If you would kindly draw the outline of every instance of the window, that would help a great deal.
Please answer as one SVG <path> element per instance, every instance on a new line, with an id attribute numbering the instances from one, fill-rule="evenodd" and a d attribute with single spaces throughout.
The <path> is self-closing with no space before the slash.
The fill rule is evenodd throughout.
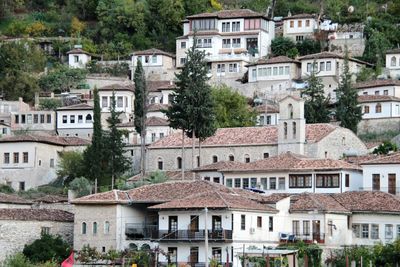
<path id="1" fill-rule="evenodd" d="M 284 70 L 283 66 L 281 67 L 279 67 L 279 75 L 283 75 L 284 74 Z"/>
<path id="2" fill-rule="evenodd" d="M 15 123 L 18 124 L 19 124 L 19 115 L 15 115 Z"/>
<path id="3" fill-rule="evenodd" d="M 385 239 L 393 239 L 393 225 L 391 224 L 386 224 L 385 227 Z"/>
<path id="4" fill-rule="evenodd" d="M 349 174 L 345 174 L 345 187 L 350 187 L 350 175 Z"/>
<path id="5" fill-rule="evenodd" d="M 310 27 L 310 20 L 306 20 L 305 25 L 306 27 Z"/>
<path id="6" fill-rule="evenodd" d="M 298 36 L 296 36 L 296 41 L 299 42 L 303 41 L 304 40 L 304 36 L 300 35 Z"/>
<path id="7" fill-rule="evenodd" d="M 298 175 L 294 175 L 290 174 L 289 177 L 289 188 L 311 188 L 311 174 Z"/>
<path id="8" fill-rule="evenodd" d="M 75 123 L 75 115 L 70 115 L 70 123 Z"/>
<path id="9" fill-rule="evenodd" d="M 377 103 L 375 107 L 375 113 L 381 113 L 382 112 L 382 108 L 380 103 Z"/>
<path id="10" fill-rule="evenodd" d="M 47 114 L 46 117 L 46 123 L 51 123 L 52 119 L 51 115 L 49 114 Z M 43 123 L 44 121 L 44 115 L 42 115 L 41 116 L 41 124 L 42 122 L 42 116 L 43 116 Z"/>
<path id="11" fill-rule="evenodd" d="M 254 80 L 257 79 L 257 70 L 256 69 L 252 69 L 252 77 Z"/>
<path id="12" fill-rule="evenodd" d="M 177 157 L 177 167 L 178 169 L 182 169 L 182 158 L 181 157 Z"/>
<path id="13" fill-rule="evenodd" d="M 94 222 L 93 225 L 93 234 L 96 235 L 97 233 L 97 224 L 98 226 L 97 222 Z"/>
<path id="14" fill-rule="evenodd" d="M 235 188 L 240 188 L 241 186 L 241 179 L 239 178 L 235 178 L 234 180 L 235 184 Z"/>
<path id="15" fill-rule="evenodd" d="M 298 21 L 297 25 L 298 23 L 298 28 L 301 28 L 302 26 L 302 21 L 300 20 L 298 20 Z"/>
<path id="16" fill-rule="evenodd" d="M 123 106 L 123 97 L 122 96 L 118 96 L 117 99 L 117 107 L 122 108 Z"/>
<path id="17" fill-rule="evenodd" d="M 19 182 L 19 191 L 25 191 L 25 182 L 23 181 L 21 182 Z"/>
<path id="18" fill-rule="evenodd" d="M 221 263 L 222 259 L 222 248 L 220 247 L 212 247 L 212 258 L 216 260 L 219 263 Z"/>
<path id="19" fill-rule="evenodd" d="M 333 222 L 332 220 L 328 220 L 327 227 L 328 225 L 328 236 L 330 236 L 330 238 L 333 234 L 333 226 L 334 228 Z"/>
<path id="20" fill-rule="evenodd" d="M 290 28 L 294 28 L 294 21 L 290 21 Z"/>
<path id="21" fill-rule="evenodd" d="M 260 179 L 261 183 L 262 189 L 267 190 L 268 188 L 268 178 L 264 177 Z"/>
<path id="22" fill-rule="evenodd" d="M 269 158 L 269 153 L 263 153 L 263 158 L 266 159 L 264 158 Z"/>
<path id="23" fill-rule="evenodd" d="M 296 138 L 296 122 L 292 122 L 292 130 L 293 138 Z"/>
<path id="24" fill-rule="evenodd" d="M 261 216 L 257 216 L 257 226 L 258 228 L 262 228 L 262 217 Z"/>
<path id="25" fill-rule="evenodd" d="M 292 223 L 292 234 L 297 235 L 301 234 L 300 233 L 300 222 L 297 220 L 293 220 Z"/>
<path id="26" fill-rule="evenodd" d="M 177 247 L 168 247 L 168 251 L 169 259 L 171 263 L 176 263 L 177 261 Z"/>
<path id="27" fill-rule="evenodd" d="M 214 163 L 218 162 L 218 158 L 215 154 L 212 158 L 212 162 Z"/>
<path id="28" fill-rule="evenodd" d="M 63 125 L 64 124 L 68 122 L 67 115 L 63 115 L 62 118 Z"/>
<path id="29" fill-rule="evenodd" d="M 228 187 L 232 187 L 232 179 L 226 179 L 226 186 Z"/>
<path id="30" fill-rule="evenodd" d="M 238 72 L 238 64 L 236 63 L 232 63 L 230 64 L 229 65 L 229 72 L 232 72 L 230 73 L 234 72 Z"/>
<path id="31" fill-rule="evenodd" d="M 151 142 L 155 142 L 156 138 L 156 133 L 152 133 L 151 136 Z"/>
<path id="32" fill-rule="evenodd" d="M 339 186 L 339 174 L 317 174 L 316 179 L 316 187 L 319 188 L 338 188 Z"/>
<path id="33" fill-rule="evenodd" d="M 78 123 L 83 123 L 83 115 L 78 115 Z"/>
<path id="34" fill-rule="evenodd" d="M 6 152 L 8 153 L 4 153 L 4 161 L 3 159 L 4 164 L 9 164 L 10 162 L 10 153 Z"/>
<path id="35" fill-rule="evenodd" d="M 278 67 L 273 67 L 273 74 L 274 76 L 278 75 Z"/>
<path id="36" fill-rule="evenodd" d="M 249 188 L 249 178 L 243 178 L 243 183 L 242 184 L 243 188 Z"/>
<path id="37" fill-rule="evenodd" d="M 244 158 L 244 162 L 247 163 L 251 162 L 250 161 L 250 156 L 247 154 L 245 154 Z"/>
<path id="38" fill-rule="evenodd" d="M 87 114 L 85 119 L 86 121 L 86 123 L 91 123 L 92 121 L 92 115 L 91 114 Z"/>
<path id="39" fill-rule="evenodd" d="M 379 91 L 375 91 L 375 95 L 380 95 L 380 91 L 378 90 Z"/>
<path id="40" fill-rule="evenodd" d="M 303 235 L 308 236 L 310 235 L 310 221 L 303 221 Z"/>
<path id="41" fill-rule="evenodd" d="M 400 225 L 397 225 L 397 239 L 399 239 L 400 237 Z"/>
<path id="42" fill-rule="evenodd" d="M 157 57 L 158 56 L 154 55 L 152 57 L 152 63 L 155 64 L 157 63 Z"/>
<path id="43" fill-rule="evenodd" d="M 102 98 L 102 105 L 103 109 L 104 107 L 108 107 L 108 97 L 104 96 Z"/>
<path id="44" fill-rule="evenodd" d="M 211 48 L 212 46 L 212 39 L 210 38 L 206 38 L 204 39 L 197 39 L 197 42 L 196 47 L 201 48 Z"/>
<path id="45" fill-rule="evenodd" d="M 23 152 L 23 163 L 28 163 L 28 158 L 29 160 L 28 156 L 28 152 Z"/>
<path id="46" fill-rule="evenodd" d="M 149 63 L 149 56 L 145 56 L 145 63 Z"/>
<path id="47" fill-rule="evenodd" d="M 361 230 L 362 229 L 361 237 L 364 238 L 369 238 L 369 225 L 367 224 L 362 224 Z"/>
<path id="48" fill-rule="evenodd" d="M 158 158 L 158 168 L 159 170 L 163 170 L 163 160 L 160 158 Z"/>
<path id="49" fill-rule="evenodd" d="M 271 189 L 275 190 L 276 188 L 276 177 L 270 177 L 269 180 L 269 185 L 270 185 L 269 189 Z"/>
<path id="50" fill-rule="evenodd" d="M 13 153 L 13 163 L 16 164 L 14 163 L 19 163 L 19 153 L 17 152 L 15 153 Z"/>
<path id="51" fill-rule="evenodd" d="M 279 180 L 278 189 L 281 190 L 285 190 L 285 177 L 280 177 Z"/>
<path id="52" fill-rule="evenodd" d="M 223 22 L 222 25 L 222 32 L 230 32 L 230 22 Z"/>
<path id="53" fill-rule="evenodd" d="M 217 73 L 225 73 L 225 64 L 217 64 Z"/>
<path id="54" fill-rule="evenodd" d="M 250 181 L 250 187 L 252 188 L 256 188 L 257 186 L 257 178 L 251 178 Z"/>
<path id="55" fill-rule="evenodd" d="M 33 123 L 37 124 L 39 121 L 39 115 L 38 114 L 34 114 L 33 117 Z"/>
<path id="56" fill-rule="evenodd" d="M 104 234 L 109 234 L 110 230 L 110 222 L 108 221 L 107 220 L 104 224 Z"/>
<path id="57" fill-rule="evenodd" d="M 379 225 L 375 224 L 371 224 L 371 239 L 379 239 Z"/>
<path id="58" fill-rule="evenodd" d="M 271 76 L 271 67 L 267 67 L 266 72 L 266 76 Z"/>
<path id="59" fill-rule="evenodd" d="M 271 216 L 269 216 L 269 231 L 272 232 L 273 230 L 273 217 Z"/>
<path id="60" fill-rule="evenodd" d="M 245 230 L 246 228 L 246 216 L 245 215 L 241 215 L 241 230 Z"/>
<path id="61" fill-rule="evenodd" d="M 312 70 L 312 63 L 307 63 L 307 72 L 309 72 L 309 74 Z"/>
<path id="62" fill-rule="evenodd" d="M 250 30 L 259 29 L 260 27 L 260 21 L 261 23 L 260 19 L 245 19 L 244 29 L 246 30 Z M 267 28 L 267 25 L 262 25 L 265 26 L 264 29 Z"/>
<path id="63" fill-rule="evenodd" d="M 379 191 L 380 189 L 380 175 L 378 174 L 373 174 L 372 177 L 372 190 Z"/>
<path id="64" fill-rule="evenodd" d="M 78 63 L 79 61 L 79 56 L 74 56 L 74 63 Z"/>
<path id="65" fill-rule="evenodd" d="M 160 133 L 159 135 L 160 139 L 164 137 L 164 133 Z"/>
<path id="66" fill-rule="evenodd" d="M 186 49 L 186 42 L 181 42 L 180 45 L 181 45 L 181 49 Z"/>
<path id="67" fill-rule="evenodd" d="M 55 164 L 55 162 L 53 158 L 51 158 L 50 161 L 50 167 L 53 168 L 54 168 Z"/>
<path id="68" fill-rule="evenodd" d="M 24 115 L 21 115 L 21 123 L 24 124 L 26 123 L 26 115 L 22 114 Z"/>
<path id="69" fill-rule="evenodd" d="M 82 234 L 86 234 L 87 232 L 87 226 L 86 222 L 83 222 L 82 225 L 81 232 Z"/>
<path id="70" fill-rule="evenodd" d="M 32 114 L 27 114 L 27 122 L 28 124 L 32 124 Z"/>
<path id="71" fill-rule="evenodd" d="M 232 22 L 232 32 L 239 32 L 240 30 L 240 22 L 238 21 L 236 22 Z"/>
<path id="72" fill-rule="evenodd" d="M 389 65 L 393 66 L 391 67 L 396 66 L 396 58 L 394 55 L 391 59 L 391 64 Z"/>
<path id="73" fill-rule="evenodd" d="M 44 235 L 49 235 L 50 233 L 50 227 L 41 227 L 41 234 Z"/>
<path id="74" fill-rule="evenodd" d="M 175 233 L 178 229 L 178 217 L 176 216 L 169 216 L 168 221 L 169 219 L 168 229 L 170 233 Z"/>
<path id="75" fill-rule="evenodd" d="M 331 61 L 327 61 L 326 64 L 326 71 L 331 71 Z"/>
<path id="76" fill-rule="evenodd" d="M 180 64 L 182 65 L 186 64 L 187 59 L 185 58 L 180 58 Z"/>
<path id="77" fill-rule="evenodd" d="M 287 134 L 288 133 L 287 126 L 287 122 L 284 122 L 284 139 L 287 139 Z"/>
<path id="78" fill-rule="evenodd" d="M 325 62 L 320 62 L 320 71 L 325 71 Z"/>
<path id="79" fill-rule="evenodd" d="M 361 229 L 359 224 L 353 224 L 352 227 L 353 234 L 356 238 L 360 238 L 361 237 L 360 232 Z"/>
<path id="80" fill-rule="evenodd" d="M 231 46 L 231 39 L 223 39 L 222 42 L 222 48 L 230 48 Z"/>
<path id="81" fill-rule="evenodd" d="M 285 70 L 284 74 L 287 75 L 289 75 L 289 66 L 285 66 Z"/>
<path id="82" fill-rule="evenodd" d="M 367 106 L 364 106 L 364 113 L 367 114 L 370 112 L 369 106 L 365 105 Z"/>
<path id="83" fill-rule="evenodd" d="M 235 48 L 240 48 L 241 46 L 241 39 L 239 38 L 233 38 L 232 41 L 232 47 Z"/>
<path id="84" fill-rule="evenodd" d="M 234 155 L 229 155 L 229 161 L 234 161 Z"/>

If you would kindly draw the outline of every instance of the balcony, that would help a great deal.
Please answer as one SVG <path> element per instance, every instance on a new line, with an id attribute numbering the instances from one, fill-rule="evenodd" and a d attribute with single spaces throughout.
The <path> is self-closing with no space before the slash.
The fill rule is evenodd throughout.
<path id="1" fill-rule="evenodd" d="M 303 235 L 288 233 L 280 233 L 280 243 L 295 243 L 301 241 L 305 243 L 313 243 L 324 244 L 325 242 L 325 234 L 323 233 L 303 234 Z"/>
<path id="2" fill-rule="evenodd" d="M 172 262 L 168 264 L 168 262 L 159 262 L 159 266 L 169 266 L 173 265 L 178 266 L 183 266 L 200 267 L 205 267 L 205 262 Z M 227 265 L 230 267 L 234 266 L 233 265 L 230 261 L 228 264 L 225 262 L 220 262 L 219 261 L 218 266 L 221 266 L 226 267 Z"/>
<path id="3" fill-rule="evenodd" d="M 129 223 L 125 225 L 125 232 L 126 240 L 139 240 L 148 239 L 152 240 L 158 238 L 158 225 L 152 225 L 137 223 Z"/>
<path id="4" fill-rule="evenodd" d="M 175 231 L 163 230 L 158 231 L 159 235 L 159 240 L 162 241 L 204 241 L 205 239 L 205 230 L 179 230 Z M 208 238 L 210 242 L 224 241 L 228 241 L 232 240 L 232 230 L 208 230 Z"/>

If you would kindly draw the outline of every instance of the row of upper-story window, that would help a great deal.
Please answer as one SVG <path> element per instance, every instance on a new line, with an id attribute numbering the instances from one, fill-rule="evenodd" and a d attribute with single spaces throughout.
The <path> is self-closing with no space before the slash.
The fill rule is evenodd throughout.
<path id="1" fill-rule="evenodd" d="M 303 20 L 297 20 L 297 23 L 296 22 L 297 28 L 302 28 L 303 26 Z M 306 21 L 305 19 L 304 27 L 311 27 L 311 22 L 308 18 Z M 295 23 L 296 21 L 294 20 L 290 20 L 289 22 L 289 26 L 290 28 L 294 28 L 295 27 Z"/>
<path id="2" fill-rule="evenodd" d="M 11 164 L 11 154 L 12 156 L 12 163 L 14 164 L 25 163 L 29 163 L 29 153 L 27 152 L 21 152 L 23 153 L 18 152 L 14 152 L 12 153 L 8 152 L 4 152 L 3 155 L 3 164 Z M 52 167 L 52 169 L 55 165 L 54 159 L 52 157 L 50 160 L 50 167 Z M 39 166 L 41 166 L 41 160 L 39 160 L 38 163 Z"/>
<path id="3" fill-rule="evenodd" d="M 224 72 L 235 73 L 240 72 L 240 65 L 237 63 L 231 63 L 227 64 L 221 63 L 219 64 L 217 64 L 217 73 L 226 73 Z M 227 68 L 226 69 L 226 64 L 229 67 Z"/>
<path id="4" fill-rule="evenodd" d="M 197 20 L 192 20 L 190 26 L 192 31 L 196 30 L 200 31 L 207 30 L 217 30 L 218 26 L 217 27 L 218 23 L 216 19 L 195 19 Z M 261 29 L 268 30 L 268 21 L 258 18 L 253 18 L 249 19 L 244 19 L 244 30 L 256 30 Z M 220 32 L 241 32 L 241 21 L 237 20 L 238 21 L 232 21 L 222 22 Z"/>
<path id="5" fill-rule="evenodd" d="M 397 193 L 398 187 L 397 189 L 396 173 L 388 173 L 387 178 L 387 186 L 388 184 L 387 191 L 388 193 L 396 195 Z M 384 188 L 381 188 L 381 175 L 379 174 L 372 174 L 372 188 L 368 188 L 368 190 L 379 191 L 380 191 Z"/>
<path id="6" fill-rule="evenodd" d="M 151 142 L 155 142 L 157 137 L 157 133 L 151 133 Z M 165 136 L 164 132 L 160 132 L 159 135 L 159 139 L 165 138 L 163 137 Z"/>
<path id="7" fill-rule="evenodd" d="M 352 223 L 352 229 L 354 237 L 358 238 L 367 239 L 380 239 L 380 225 L 378 224 Z M 390 224 L 385 224 L 384 227 L 385 231 L 384 232 L 384 237 L 385 239 L 389 239 L 400 238 L 400 224 L 396 225 Z M 395 233 L 393 232 L 396 231 Z"/>
<path id="8" fill-rule="evenodd" d="M 389 95 L 389 91 L 387 90 L 383 90 L 383 95 Z M 376 90 L 375 92 L 374 90 L 374 95 L 380 95 L 380 90 Z M 368 92 L 364 91 L 363 94 L 364 95 L 368 95 Z"/>
<path id="9" fill-rule="evenodd" d="M 81 227 L 81 233 L 82 235 L 86 235 L 88 232 L 88 223 L 84 222 L 82 222 Z M 110 232 L 110 223 L 109 221 L 105 221 L 103 227 L 103 233 L 105 234 L 109 234 Z M 97 222 L 93 222 L 92 225 L 92 234 L 95 235 L 98 233 L 98 229 L 99 223 Z"/>
<path id="10" fill-rule="evenodd" d="M 262 177 L 259 179 L 255 177 L 251 178 L 226 178 L 226 187 L 245 188 L 258 188 L 266 190 L 286 190 L 286 177 Z M 336 173 L 332 174 L 315 174 L 315 188 L 340 188 L 340 175 Z M 312 174 L 289 174 L 289 188 L 312 188 Z M 345 187 L 350 187 L 350 175 L 346 173 L 345 178 Z"/>
<path id="11" fill-rule="evenodd" d="M 258 68 L 258 72 L 259 73 L 256 73 L 257 70 L 255 69 L 252 70 L 252 76 L 253 78 L 257 78 L 257 74 L 259 77 L 279 76 L 285 75 L 289 75 L 290 67 L 288 66 L 281 66 L 279 67 L 262 67 Z"/>
<path id="12" fill-rule="evenodd" d="M 45 124 L 43 123 L 51 124 L 52 122 L 52 115 L 50 114 L 18 114 L 14 115 L 14 120 L 15 124 Z"/>
<path id="13" fill-rule="evenodd" d="M 157 64 L 157 55 L 151 55 L 153 56 L 147 55 L 145 56 L 137 56 L 137 60 L 141 61 L 142 63 L 149 64 L 147 63 Z"/>
<path id="14" fill-rule="evenodd" d="M 121 96 L 117 96 L 116 99 L 116 107 L 119 108 L 123 108 L 124 106 L 124 97 L 125 99 L 125 107 L 128 107 L 128 97 L 124 96 L 126 97 Z M 112 96 L 102 96 L 101 101 L 101 107 L 104 108 L 111 107 Z"/>
<path id="15" fill-rule="evenodd" d="M 92 123 L 92 116 L 91 114 L 87 114 L 85 117 L 85 121 L 83 115 L 69 115 L 69 121 L 68 119 L 68 115 L 63 115 L 62 118 L 62 122 L 63 124 L 70 123 L 72 124 L 77 123 Z"/>
<path id="16" fill-rule="evenodd" d="M 381 103 L 377 103 L 376 105 L 375 103 L 375 109 L 374 107 L 375 113 L 382 113 L 382 107 Z M 365 114 L 369 114 L 370 112 L 370 106 L 368 105 L 364 105 L 363 108 L 363 113 Z M 398 114 L 400 114 L 400 106 L 397 104 L 396 103 L 394 110 Z"/>
<path id="17" fill-rule="evenodd" d="M 312 63 L 307 63 L 307 67 L 306 71 L 309 73 L 311 73 L 313 71 L 319 72 L 324 71 L 331 71 L 332 69 L 332 62 L 330 61 L 322 61 L 318 63 L 320 64 L 316 63 L 318 62 Z M 319 68 L 318 66 L 319 64 Z"/>

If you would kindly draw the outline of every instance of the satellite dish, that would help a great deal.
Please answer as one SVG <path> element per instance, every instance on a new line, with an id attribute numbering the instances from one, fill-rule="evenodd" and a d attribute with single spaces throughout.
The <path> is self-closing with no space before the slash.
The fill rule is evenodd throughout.
<path id="1" fill-rule="evenodd" d="M 351 13 L 355 12 L 354 11 L 354 7 L 353 6 L 349 6 L 348 8 L 348 12 Z"/>

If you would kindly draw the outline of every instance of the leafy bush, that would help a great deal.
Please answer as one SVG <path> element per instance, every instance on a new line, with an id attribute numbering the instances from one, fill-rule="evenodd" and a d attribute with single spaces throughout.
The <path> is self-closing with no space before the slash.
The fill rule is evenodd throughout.
<path id="1" fill-rule="evenodd" d="M 47 98 L 40 100 L 39 106 L 41 110 L 55 110 L 59 107 L 61 106 L 61 101 L 58 99 L 50 98 Z"/>
<path id="2" fill-rule="evenodd" d="M 376 154 L 381 154 L 386 155 L 393 151 L 394 152 L 398 150 L 397 145 L 388 141 L 386 141 L 380 145 L 376 148 L 374 149 L 373 153 Z"/>
<path id="3" fill-rule="evenodd" d="M 18 253 L 7 257 L 4 263 L 4 266 L 11 267 L 33 267 L 33 266 L 24 254 L 20 253 Z"/>
<path id="4" fill-rule="evenodd" d="M 57 174 L 60 178 L 64 178 L 65 180 L 65 184 L 67 185 L 74 179 L 78 177 L 80 177 L 84 175 L 84 166 L 83 157 L 82 153 L 75 151 L 66 151 L 61 154 L 61 158 L 60 162 L 58 166 Z"/>
<path id="5" fill-rule="evenodd" d="M 0 193 L 5 193 L 9 194 L 10 193 L 14 193 L 15 191 L 11 186 L 7 185 L 3 185 L 5 184 L 1 185 L 0 186 Z"/>
<path id="6" fill-rule="evenodd" d="M 25 246 L 23 250 L 23 254 L 33 263 L 41 263 L 53 260 L 60 263 L 68 257 L 70 253 L 70 248 L 69 244 L 64 241 L 60 236 L 54 236 L 47 234 L 43 234 L 40 239 L 35 240 L 34 242 L 30 244 Z"/>
<path id="7" fill-rule="evenodd" d="M 76 178 L 70 183 L 69 188 L 69 189 L 74 191 L 77 195 L 77 197 L 80 197 L 91 194 L 92 190 L 92 186 L 90 182 L 90 181 L 83 177 L 79 177 L 81 178 Z"/>

